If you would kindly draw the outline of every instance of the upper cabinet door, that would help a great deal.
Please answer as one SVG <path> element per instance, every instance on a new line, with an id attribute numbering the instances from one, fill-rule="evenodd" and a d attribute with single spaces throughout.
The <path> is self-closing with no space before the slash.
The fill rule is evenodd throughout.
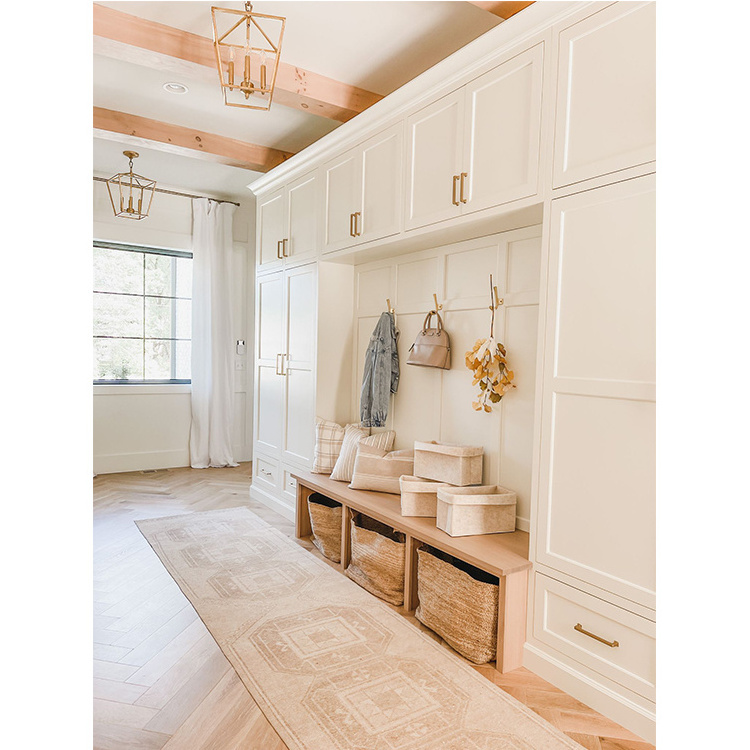
<path id="1" fill-rule="evenodd" d="M 257 263 L 260 268 L 271 268 L 282 265 L 282 254 L 283 240 L 286 236 L 285 193 L 283 189 L 270 194 L 261 201 L 258 206 L 258 250 Z"/>
<path id="2" fill-rule="evenodd" d="M 403 122 L 370 139 L 362 146 L 362 203 L 357 222 L 358 241 L 364 242 L 396 234 L 401 230 L 402 217 L 403 151 Z"/>
<path id="3" fill-rule="evenodd" d="M 354 148 L 325 166 L 325 198 L 326 202 L 324 252 L 331 252 L 354 244 L 356 240 L 354 224 L 356 212 L 360 211 L 361 197 L 361 163 L 360 148 Z"/>
<path id="4" fill-rule="evenodd" d="M 466 87 L 465 169 L 462 209 L 464 214 L 534 195 L 538 192 L 543 54 L 543 45 L 540 44 L 481 76 Z"/>
<path id="5" fill-rule="evenodd" d="M 464 89 L 459 89 L 410 116 L 407 121 L 408 147 L 407 204 L 406 229 L 411 229 L 460 215 L 461 209 L 459 190 L 463 144 L 464 110 Z"/>
<path id="6" fill-rule="evenodd" d="M 653 161 L 655 157 L 655 3 L 616 3 L 572 25 L 560 30 L 557 103 L 555 132 L 553 186 L 560 187 Z"/>
<path id="7" fill-rule="evenodd" d="M 290 261 L 302 261 L 314 258 L 317 252 L 318 242 L 318 214 L 317 210 L 318 190 L 318 181 L 315 171 L 297 180 L 289 186 L 287 198 L 288 222 L 287 232 L 284 236 L 287 241 L 282 246 L 282 254 Z"/>

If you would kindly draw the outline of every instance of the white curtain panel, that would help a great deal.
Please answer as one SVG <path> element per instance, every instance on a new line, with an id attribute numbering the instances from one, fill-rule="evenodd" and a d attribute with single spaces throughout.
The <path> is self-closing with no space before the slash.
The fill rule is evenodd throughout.
<path id="1" fill-rule="evenodd" d="M 236 466 L 233 456 L 232 441 L 234 378 L 233 359 L 234 355 L 231 300 L 232 276 L 232 221 L 235 205 L 196 197 L 193 201 L 193 272 L 191 376 L 192 384 L 192 418 L 190 438 L 191 467 L 198 468 Z"/>

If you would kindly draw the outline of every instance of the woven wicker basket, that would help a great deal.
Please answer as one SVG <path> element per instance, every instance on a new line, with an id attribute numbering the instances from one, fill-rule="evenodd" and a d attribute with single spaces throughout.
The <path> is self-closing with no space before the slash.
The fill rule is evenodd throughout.
<path id="1" fill-rule="evenodd" d="M 345 572 L 347 576 L 371 593 L 392 604 L 399 605 L 404 603 L 405 535 L 375 520 L 357 513 L 351 520 L 351 561 Z"/>
<path id="2" fill-rule="evenodd" d="M 417 550 L 418 558 L 418 592 L 419 604 L 415 613 L 416 618 L 439 635 L 455 650 L 474 663 L 481 664 L 496 659 L 497 643 L 499 584 L 498 578 L 437 550 L 424 546 Z"/>
<path id="3" fill-rule="evenodd" d="M 341 554 L 342 508 L 341 504 L 319 493 L 313 493 L 308 498 L 308 506 L 313 536 L 312 542 L 325 557 L 335 562 L 340 562 Z"/>
<path id="4" fill-rule="evenodd" d="M 456 486 L 464 486 L 481 484 L 483 467 L 483 447 L 461 446 L 435 442 L 426 442 L 414 441 L 414 475 L 421 478 L 434 480 Z"/>

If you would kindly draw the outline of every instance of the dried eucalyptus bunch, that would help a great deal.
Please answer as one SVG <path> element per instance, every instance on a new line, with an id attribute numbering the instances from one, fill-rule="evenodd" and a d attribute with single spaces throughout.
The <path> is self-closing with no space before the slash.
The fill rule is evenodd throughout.
<path id="1" fill-rule="evenodd" d="M 467 368 L 473 372 L 473 378 L 472 385 L 479 385 L 480 392 L 477 400 L 472 402 L 472 407 L 477 411 L 492 412 L 492 404 L 498 403 L 506 392 L 516 387 L 513 383 L 514 373 L 507 366 L 505 347 L 494 339 L 494 317 L 496 302 L 493 296 L 492 276 L 490 274 L 490 291 L 492 303 L 490 307 L 492 314 L 490 334 L 489 338 L 477 340 L 472 350 L 464 355 Z"/>

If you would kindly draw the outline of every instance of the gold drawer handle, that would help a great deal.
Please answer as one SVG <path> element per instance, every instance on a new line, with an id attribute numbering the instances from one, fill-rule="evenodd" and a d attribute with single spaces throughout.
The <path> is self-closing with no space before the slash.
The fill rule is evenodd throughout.
<path id="1" fill-rule="evenodd" d="M 468 177 L 468 173 L 461 172 L 460 177 L 460 202 L 465 204 L 467 201 L 464 194 L 465 188 L 465 181 Z"/>
<path id="2" fill-rule="evenodd" d="M 574 629 L 579 632 L 596 640 L 612 648 L 619 647 L 620 644 L 616 640 L 612 641 L 608 641 L 584 629 L 582 625 L 579 623 L 575 625 Z"/>
<path id="3" fill-rule="evenodd" d="M 458 183 L 460 179 L 460 175 L 453 175 L 452 192 L 452 203 L 457 206 L 461 204 L 457 196 L 457 191 Z"/>

